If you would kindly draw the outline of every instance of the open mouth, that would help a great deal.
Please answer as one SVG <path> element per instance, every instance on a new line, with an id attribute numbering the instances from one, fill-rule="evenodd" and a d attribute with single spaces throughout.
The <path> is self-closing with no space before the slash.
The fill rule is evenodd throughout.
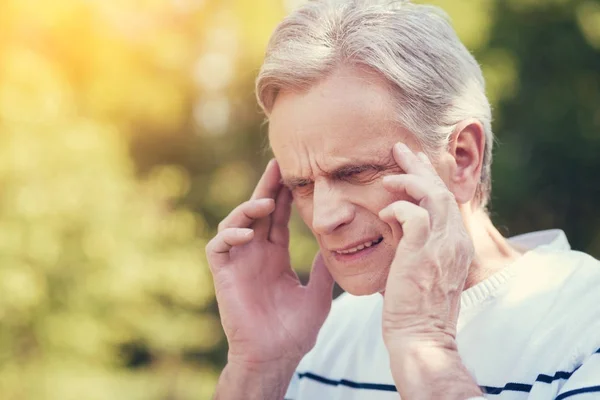
<path id="1" fill-rule="evenodd" d="M 360 252 L 366 249 L 371 248 L 376 246 L 383 241 L 383 237 L 379 237 L 378 239 L 366 242 L 350 249 L 349 249 L 337 251 L 334 252 L 338 255 L 352 255 Z"/>

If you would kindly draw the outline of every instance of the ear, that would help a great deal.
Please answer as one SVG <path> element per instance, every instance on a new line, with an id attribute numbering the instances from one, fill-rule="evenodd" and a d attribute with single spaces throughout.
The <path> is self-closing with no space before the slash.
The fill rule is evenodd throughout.
<path id="1" fill-rule="evenodd" d="M 450 174 L 449 178 L 450 188 L 459 204 L 464 204 L 474 199 L 477 187 L 480 181 L 485 145 L 485 135 L 483 126 L 478 120 L 472 119 L 467 119 L 459 123 L 452 134 L 448 146 L 449 155 L 454 159 L 454 167 Z"/>

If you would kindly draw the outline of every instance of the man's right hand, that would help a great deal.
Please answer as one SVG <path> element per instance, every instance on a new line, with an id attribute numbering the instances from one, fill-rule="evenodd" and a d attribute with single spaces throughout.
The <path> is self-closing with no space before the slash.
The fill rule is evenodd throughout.
<path id="1" fill-rule="evenodd" d="M 288 225 L 291 212 L 292 194 L 282 183 L 278 164 L 273 159 L 268 165 L 250 200 L 238 206 L 219 224 L 218 234 L 207 244 L 206 252 L 213 277 L 221 320 L 229 344 L 228 366 L 234 364 L 250 370 L 271 370 L 279 368 L 295 368 L 299 361 L 314 345 L 318 332 L 329 312 L 332 299 L 333 280 L 320 256 L 316 257 L 308 285 L 304 287 L 291 267 L 289 252 L 289 232 Z"/>

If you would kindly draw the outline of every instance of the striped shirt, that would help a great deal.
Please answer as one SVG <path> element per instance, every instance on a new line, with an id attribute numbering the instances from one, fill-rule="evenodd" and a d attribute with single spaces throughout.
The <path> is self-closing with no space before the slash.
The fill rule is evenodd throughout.
<path id="1" fill-rule="evenodd" d="M 522 257 L 496 274 L 463 292 L 461 296 L 461 309 L 458 321 L 457 342 L 460 356 L 487 399 L 572 400 L 600 399 L 600 262 L 589 255 L 571 250 L 563 231 L 551 230 L 522 235 L 509 239 L 512 243 L 529 249 Z M 286 394 L 286 399 L 301 400 L 327 399 L 332 400 L 398 400 L 399 396 L 390 371 L 388 354 L 382 338 L 381 324 L 383 297 L 379 294 L 360 297 L 344 294 L 335 300 L 330 313 L 319 334 L 316 345 L 301 361 Z"/>

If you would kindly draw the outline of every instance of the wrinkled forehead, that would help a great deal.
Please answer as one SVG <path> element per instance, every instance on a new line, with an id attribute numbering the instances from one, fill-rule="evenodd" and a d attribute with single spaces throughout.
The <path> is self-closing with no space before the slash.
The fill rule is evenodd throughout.
<path id="1" fill-rule="evenodd" d="M 283 170 L 303 168 L 302 164 L 318 165 L 325 169 L 331 169 L 341 163 L 381 161 L 390 158 L 392 145 L 397 142 L 410 140 L 410 133 L 397 121 L 396 104 L 390 93 L 387 83 L 361 71 L 343 70 L 329 77 L 308 90 L 302 91 L 285 90 L 280 92 L 270 115 L 269 124 L 269 143 Z"/>

